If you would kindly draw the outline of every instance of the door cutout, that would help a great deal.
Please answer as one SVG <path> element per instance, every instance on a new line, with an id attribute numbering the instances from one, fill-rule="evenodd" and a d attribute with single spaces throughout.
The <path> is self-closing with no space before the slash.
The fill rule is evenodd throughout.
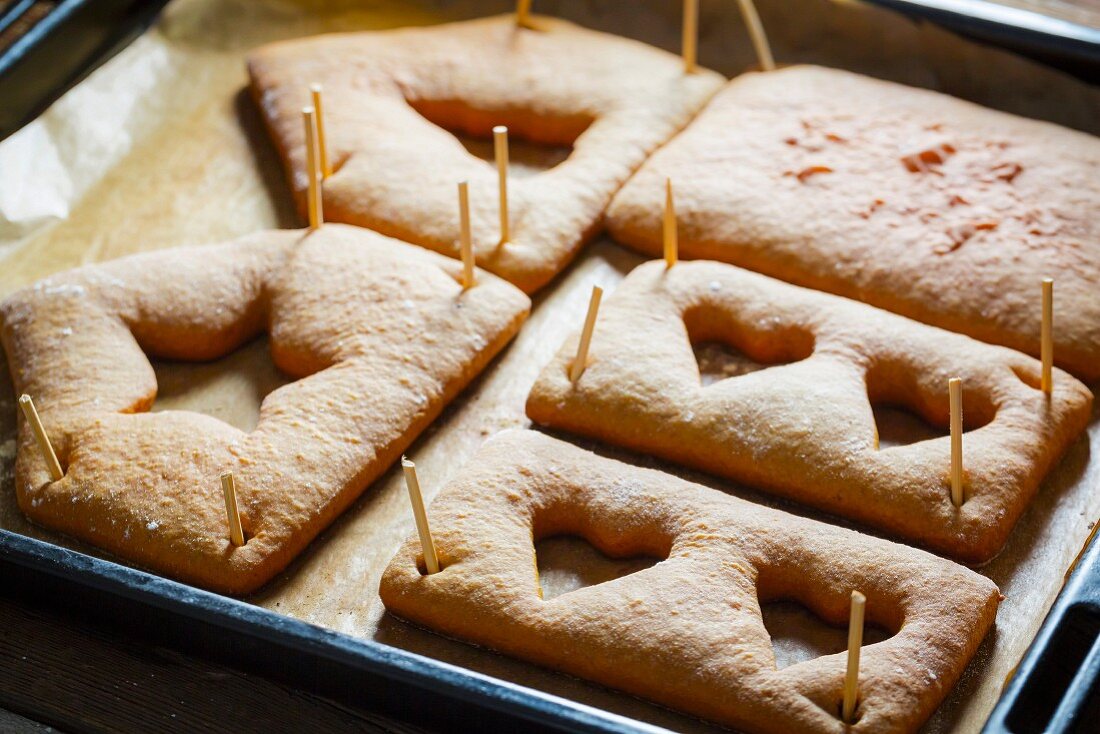
<path id="1" fill-rule="evenodd" d="M 260 406 L 267 395 L 280 387 L 295 381 L 277 369 L 271 357 L 268 337 L 264 335 L 249 342 L 225 356 L 208 362 L 194 362 L 150 360 L 156 376 L 158 391 L 152 411 L 185 410 L 208 415 L 246 432 L 254 431 L 259 419 Z"/>
<path id="2" fill-rule="evenodd" d="M 772 601 L 761 604 L 762 619 L 771 639 L 777 670 L 826 655 L 847 652 L 848 628 L 829 625 L 803 605 L 792 601 Z M 864 629 L 863 646 L 887 640 L 892 634 L 867 622 Z"/>
<path id="3" fill-rule="evenodd" d="M 543 599 L 548 600 L 573 591 L 611 581 L 651 567 L 657 564 L 661 559 L 648 556 L 637 556 L 617 559 L 607 556 L 581 537 L 574 535 L 558 535 L 537 541 L 535 545 L 539 582 Z"/>
<path id="4" fill-rule="evenodd" d="M 944 437 L 950 435 L 947 429 L 933 425 L 914 412 L 902 406 L 892 405 L 872 404 L 872 410 L 879 438 L 879 449 L 908 445 L 923 441 Z"/>

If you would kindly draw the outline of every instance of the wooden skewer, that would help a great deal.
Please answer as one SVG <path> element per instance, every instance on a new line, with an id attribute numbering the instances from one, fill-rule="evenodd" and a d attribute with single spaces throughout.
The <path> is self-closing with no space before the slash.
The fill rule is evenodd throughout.
<path id="1" fill-rule="evenodd" d="M 232 472 L 226 472 L 221 475 L 221 480 L 231 543 L 237 547 L 243 546 L 245 542 L 243 529 L 238 508 L 234 476 Z"/>
<path id="2" fill-rule="evenodd" d="M 517 0 L 516 21 L 517 26 L 522 27 L 529 27 L 530 15 L 532 0 Z"/>
<path id="3" fill-rule="evenodd" d="M 697 67 L 698 8 L 698 0 L 684 0 L 682 28 L 682 51 L 685 73 L 692 73 L 696 71 Z"/>
<path id="4" fill-rule="evenodd" d="M 589 348 L 603 291 L 599 286 L 593 286 L 591 297 L 586 318 L 579 342 L 577 352 L 570 369 L 570 379 L 573 384 L 579 380 L 586 368 Z"/>
<path id="5" fill-rule="evenodd" d="M 847 668 L 843 693 L 842 718 L 845 723 L 852 723 L 858 700 L 859 678 L 859 666 L 864 627 L 864 616 L 866 599 L 864 595 L 854 590 L 851 594 Z"/>
<path id="6" fill-rule="evenodd" d="M 962 411 L 962 384 L 960 378 L 949 378 L 950 443 L 951 449 L 951 497 L 953 504 L 957 507 L 963 505 L 963 470 L 962 447 L 963 420 Z"/>
<path id="7" fill-rule="evenodd" d="M 423 550 L 425 565 L 428 574 L 434 574 L 439 572 L 440 568 L 436 551 L 431 534 L 414 463 L 403 456 L 401 461 L 405 480 L 413 510 L 414 517 Z"/>
<path id="8" fill-rule="evenodd" d="M 678 262 L 678 240 L 677 223 L 674 202 L 672 183 L 670 178 L 666 178 L 666 197 L 663 218 L 663 242 L 664 256 L 667 268 L 671 268 Z"/>
<path id="9" fill-rule="evenodd" d="M 43 426 L 32 399 L 28 394 L 22 394 L 18 402 L 35 438 L 41 452 L 46 462 L 52 480 L 57 481 L 63 478 L 63 473 L 55 452 Z"/>
<path id="10" fill-rule="evenodd" d="M 1041 353 L 1042 372 L 1041 377 L 1041 390 L 1050 396 L 1052 390 L 1053 342 L 1053 281 L 1050 277 L 1042 280 Z"/>
<path id="11" fill-rule="evenodd" d="M 327 148 L 325 119 L 323 110 L 322 89 L 321 84 L 311 84 L 311 90 L 312 104 L 315 111 L 321 179 L 323 181 L 332 175 L 332 170 Z"/>
<path id="12" fill-rule="evenodd" d="M 508 130 L 507 126 L 495 126 L 493 130 L 494 152 L 498 175 L 499 199 L 500 237 L 500 244 L 508 242 L 510 238 L 509 225 L 507 172 L 509 163 Z"/>
<path id="13" fill-rule="evenodd" d="M 748 30 L 761 67 L 765 71 L 772 71 L 776 68 L 770 45 L 756 9 L 753 0 L 739 0 L 741 13 Z"/>
<path id="14" fill-rule="evenodd" d="M 463 289 L 469 289 L 475 285 L 475 274 L 474 270 L 475 262 L 472 246 L 468 197 L 468 183 L 464 181 L 458 184 L 459 211 L 460 217 L 460 252 L 463 265 Z"/>
<path id="15" fill-rule="evenodd" d="M 307 200 L 309 221 L 310 228 L 315 229 L 321 226 L 323 222 L 323 212 L 320 177 L 317 148 L 318 140 L 315 111 L 312 107 L 304 107 L 303 112 L 304 136 L 306 155 L 306 169 L 308 180 Z"/>

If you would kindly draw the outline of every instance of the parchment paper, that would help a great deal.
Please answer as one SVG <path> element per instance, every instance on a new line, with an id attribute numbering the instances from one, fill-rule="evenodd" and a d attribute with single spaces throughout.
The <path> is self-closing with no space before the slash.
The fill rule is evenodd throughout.
<path id="1" fill-rule="evenodd" d="M 430 23 L 508 10 L 510 2 L 306 2 L 176 0 L 156 27 L 73 90 L 35 122 L 0 145 L 0 297 L 51 272 L 144 250 L 227 239 L 259 228 L 297 226 L 280 169 L 247 93 L 243 57 L 248 48 L 270 40 L 329 31 Z M 874 8 L 821 0 L 758 0 L 780 62 L 813 61 L 941 90 L 991 106 L 1096 132 L 1100 121 L 1100 92 L 1064 75 Z M 412 628 L 385 615 L 376 594 L 380 572 L 413 526 L 399 472 L 391 470 L 268 588 L 250 601 L 329 628 L 391 644 L 661 726 L 688 731 L 712 731 L 714 727 L 619 694 Z M 1063 575 L 1100 512 L 1100 420 L 1095 412 L 1088 436 L 1077 442 L 1024 516 L 1002 555 L 984 569 L 1006 596 L 996 626 L 962 680 L 925 729 L 929 732 L 977 732 L 1062 584 Z M 537 373 L 581 320 L 593 282 L 611 288 L 642 258 L 601 239 L 537 299 L 531 318 L 515 342 L 412 448 L 428 500 L 448 477 L 458 471 L 485 438 L 504 428 L 527 425 L 522 406 Z M 220 361 L 202 365 L 158 364 L 161 393 L 154 409 L 183 407 L 203 411 L 245 428 L 255 425 L 260 399 L 282 381 L 261 340 Z M 678 50 L 680 5 L 675 0 L 538 0 L 536 10 Z M 609 560 L 577 541 L 549 540 L 538 546 L 544 588 L 548 596 L 639 568 L 652 560 Z M 825 627 L 797 604 L 777 604 L 764 612 L 781 664 L 845 649 L 845 632 Z M 702 1 L 700 61 L 731 76 L 755 62 L 735 2 Z M 16 407 L 9 387 L 0 388 L 0 526 L 96 554 L 94 550 L 28 524 L 16 507 L 12 485 Z M 812 516 L 816 514 L 716 480 L 601 447 L 605 454 L 663 468 L 759 502 Z M 520 166 L 561 159 L 562 151 L 525 151 L 520 144 L 514 157 Z M 487 145 L 470 143 L 474 155 L 491 156 Z M 0 368 L 0 385 L 9 385 L 6 365 Z"/>

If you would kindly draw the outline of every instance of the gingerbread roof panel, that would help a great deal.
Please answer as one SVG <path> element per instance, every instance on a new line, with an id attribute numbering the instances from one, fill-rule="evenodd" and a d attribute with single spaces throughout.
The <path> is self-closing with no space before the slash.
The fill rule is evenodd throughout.
<path id="1" fill-rule="evenodd" d="M 1055 369 L 1051 396 L 1039 389 L 1040 363 L 1027 355 L 923 324 L 853 301 L 795 286 L 725 264 L 705 261 L 681 262 L 670 269 L 661 261 L 646 263 L 630 273 L 599 312 L 586 369 L 574 384 L 568 374 L 576 349 L 576 338 L 569 340 L 540 375 L 528 397 L 527 414 L 537 422 L 658 456 L 746 483 L 864 523 L 892 535 L 973 564 L 995 557 L 1044 477 L 1088 424 L 1093 394 L 1068 373 Z M 952 501 L 950 436 L 936 435 L 898 445 L 880 445 L 875 408 L 898 405 L 933 428 L 948 428 L 950 378 L 962 379 L 962 505 Z M 692 344 L 722 342 L 748 358 L 758 369 L 704 384 Z"/>
<path id="2" fill-rule="evenodd" d="M 291 186 L 304 212 L 306 182 L 301 109 L 310 102 L 310 84 L 321 84 L 324 91 L 324 128 L 333 174 L 324 180 L 325 217 L 367 227 L 456 257 L 458 252 L 459 223 L 455 189 L 459 181 L 469 181 L 473 244 L 478 263 L 531 293 L 549 281 L 602 226 L 602 214 L 613 194 L 652 151 L 683 127 L 722 83 L 722 77 L 710 71 L 684 72 L 682 58 L 635 41 L 585 29 L 558 19 L 535 17 L 535 28 L 517 27 L 512 15 L 428 27 L 329 35 L 279 42 L 254 51 L 249 59 L 252 88 L 286 168 Z M 492 164 L 473 156 L 451 132 L 487 138 L 495 125 L 506 125 L 514 138 L 573 149 L 566 160 L 549 170 L 529 177 L 509 176 L 509 240 L 501 243 L 497 174 Z"/>
<path id="3" fill-rule="evenodd" d="M 492 438 L 436 497 L 428 513 L 442 571 L 422 574 L 420 542 L 413 537 L 400 549 L 381 579 L 380 594 L 389 612 L 430 629 L 621 690 L 754 734 L 789 732 L 915 732 L 952 687 L 993 622 L 1000 595 L 992 582 L 968 569 L 928 553 L 761 506 L 662 473 L 618 463 L 533 431 L 510 431 Z M 862 649 L 855 725 L 839 720 L 846 655 L 832 654 L 778 669 L 759 605 L 775 599 L 796 600 L 830 623 L 844 624 L 853 588 L 866 595 L 868 621 L 886 629 L 890 637 Z M 548 599 L 541 598 L 533 540 L 560 534 L 580 535 L 610 557 L 649 555 L 661 559 L 654 567 Z"/>
<path id="4" fill-rule="evenodd" d="M 530 301 L 510 284 L 483 272 L 476 286 L 463 290 L 459 262 L 363 229 L 332 224 L 315 231 L 260 233 L 226 244 L 152 252 L 59 274 L 11 296 L 2 304 L 3 338 L 17 392 L 32 395 L 66 475 L 52 482 L 26 423 L 21 421 L 15 481 L 20 507 L 32 520 L 95 544 L 121 557 L 191 583 L 233 593 L 251 592 L 278 572 L 373 481 L 515 334 L 528 311 Z M 247 433 L 206 415 L 180 411 L 149 413 L 158 389 L 148 357 L 201 361 L 225 355 L 266 330 L 275 366 L 295 380 L 265 397 L 255 429 Z M 233 472 L 246 544 L 231 545 L 219 477 Z"/>

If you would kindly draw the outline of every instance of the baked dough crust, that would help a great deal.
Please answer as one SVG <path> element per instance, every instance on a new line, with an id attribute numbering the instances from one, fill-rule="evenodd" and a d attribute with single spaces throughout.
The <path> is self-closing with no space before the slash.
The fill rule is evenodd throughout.
<path id="1" fill-rule="evenodd" d="M 588 30 L 559 19 L 535 16 L 536 29 L 518 28 L 512 14 L 457 23 L 375 32 L 334 34 L 274 43 L 252 52 L 248 61 L 252 90 L 287 170 L 288 178 L 304 217 L 306 184 L 301 108 L 309 102 L 309 84 L 323 84 L 327 146 L 335 173 L 324 184 L 325 218 L 360 225 L 458 258 L 457 182 L 469 181 L 473 245 L 478 264 L 530 293 L 545 285 L 602 226 L 602 215 L 613 194 L 653 150 L 683 128 L 725 80 L 710 70 L 685 75 L 680 57 L 636 41 Z M 447 129 L 487 139 L 493 126 L 504 124 L 515 138 L 574 148 L 566 162 L 532 177 L 509 176 L 510 242 L 500 245 L 496 167 L 470 154 Z"/>
<path id="2" fill-rule="evenodd" d="M 567 374 L 576 349 L 576 337 L 569 340 L 537 379 L 527 401 L 527 414 L 536 422 L 617 444 L 747 483 L 861 522 L 965 562 L 979 564 L 996 556 L 1046 474 L 1087 425 L 1093 396 L 1086 386 L 1057 368 L 1050 401 L 1039 388 L 1040 363 L 1024 354 L 932 327 L 857 302 L 794 286 L 725 264 L 705 261 L 681 262 L 668 271 L 662 261 L 653 261 L 632 271 L 600 310 L 589 354 L 590 363 L 575 386 Z M 963 443 L 965 502 L 957 509 L 950 500 L 950 441 L 947 436 L 878 450 L 872 404 L 899 404 L 945 430 L 949 423 L 948 379 L 962 377 L 965 434 Z M 724 341 L 770 368 L 702 386 L 691 341 Z"/>
<path id="3" fill-rule="evenodd" d="M 653 155 L 617 196 L 608 211 L 608 227 L 616 240 L 659 257 L 665 177 L 674 180 L 682 257 L 721 260 L 802 285 L 860 300 L 927 323 L 1039 356 L 1041 277 L 1055 278 L 1055 363 L 1089 381 L 1100 378 L 1100 155 L 1100 140 L 1087 134 L 987 109 L 947 96 L 832 69 L 798 65 L 775 72 L 746 74 L 732 81 L 679 137 Z"/>
<path id="4" fill-rule="evenodd" d="M 224 593 L 250 593 L 275 575 L 392 463 L 412 441 L 515 334 L 529 309 L 529 299 L 508 283 L 483 272 L 475 288 L 462 292 L 460 263 L 363 229 L 328 224 L 318 231 L 266 231 L 224 244 L 157 251 L 62 273 L 14 294 L 0 305 L 2 335 L 17 393 L 31 393 L 66 474 L 54 483 L 24 421 L 19 426 L 16 484 L 19 505 L 31 520 L 73 536 L 160 573 Z M 190 361 L 221 357 L 266 330 L 270 335 L 272 357 L 278 369 L 297 379 L 265 397 L 256 429 L 247 433 L 203 414 L 179 411 L 150 413 L 158 388 L 147 356 Z M 219 475 L 233 471 L 247 543 L 239 548 L 230 544 Z"/>
<path id="5" fill-rule="evenodd" d="M 430 629 L 628 692 L 754 734 L 916 731 L 951 689 L 994 621 L 1000 596 L 993 582 L 959 565 L 918 550 L 747 502 L 672 476 L 606 459 L 533 431 L 510 431 L 492 438 L 435 499 L 428 514 L 443 569 L 439 574 L 421 575 L 422 554 L 416 537 L 405 542 L 383 575 L 379 592 L 388 611 Z M 794 599 L 834 625 L 846 625 L 850 590 L 865 593 L 867 621 L 897 632 L 890 639 L 862 648 L 858 723 L 848 728 L 838 719 L 847 654 L 825 656 L 777 670 L 769 636 L 760 616 L 760 602 Z M 625 557 L 643 554 L 667 560 L 633 574 L 543 601 L 532 540 L 559 534 L 581 535 L 608 556 Z"/>

